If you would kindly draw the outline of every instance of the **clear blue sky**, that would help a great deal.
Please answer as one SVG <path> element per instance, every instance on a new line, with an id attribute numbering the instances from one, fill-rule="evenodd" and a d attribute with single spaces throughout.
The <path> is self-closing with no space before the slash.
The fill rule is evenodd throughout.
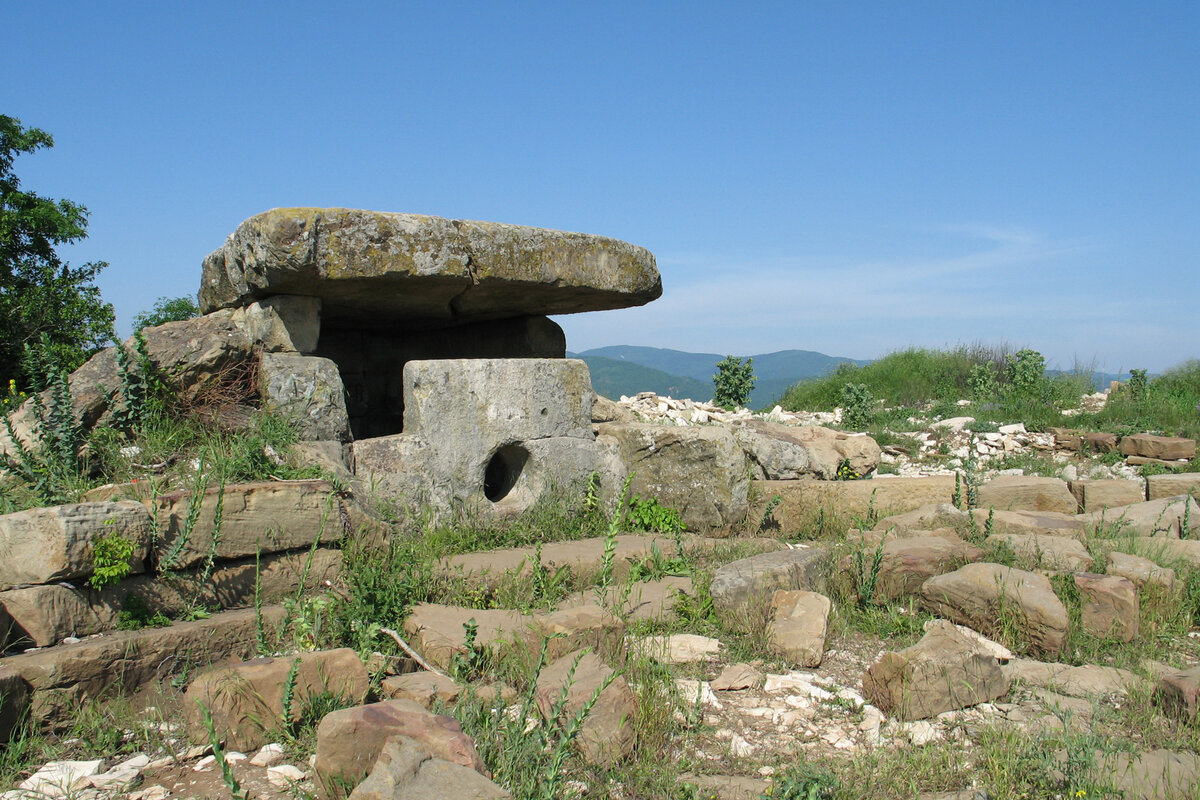
<path id="1" fill-rule="evenodd" d="M 202 260 L 245 218 L 277 205 L 345 206 L 517 223 L 616 236 L 653 250 L 663 276 L 664 297 L 642 309 L 561 317 L 571 350 L 629 343 L 740 355 L 795 348 L 868 358 L 908 345 L 937 346 L 979 340 L 1033 346 L 1059 367 L 1095 358 L 1099 367 L 1162 369 L 1200 353 L 1200 2 L 572 3 L 54 2 L 6 3 L 0 24 L 0 111 L 53 134 L 57 146 L 15 163 L 25 189 L 81 202 L 91 209 L 90 238 L 68 252 L 72 261 L 110 261 L 99 282 L 123 329 L 158 297 L 195 293 Z"/>

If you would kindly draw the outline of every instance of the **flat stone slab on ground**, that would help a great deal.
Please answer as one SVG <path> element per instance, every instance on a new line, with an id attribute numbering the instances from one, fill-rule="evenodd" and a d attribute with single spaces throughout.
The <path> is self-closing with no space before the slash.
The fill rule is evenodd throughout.
<path id="1" fill-rule="evenodd" d="M 1146 479 L 1148 491 L 1148 499 L 1152 500 L 1190 494 L 1194 497 L 1200 496 L 1200 473 L 1163 474 L 1150 476 Z"/>
<path id="2" fill-rule="evenodd" d="M 1049 689 L 1076 697 L 1088 697 L 1113 694 L 1125 694 L 1131 688 L 1144 683 L 1144 679 L 1132 672 L 1117 668 L 1094 665 L 1073 666 L 1054 662 L 1042 662 L 1030 659 L 1014 658 L 1000 666 L 1011 682 Z"/>
<path id="3" fill-rule="evenodd" d="M 1193 537 L 1200 529 L 1200 505 L 1195 498 L 1183 495 L 1131 504 L 1123 507 L 1080 515 L 1080 519 L 1099 536 L 1107 538 L 1135 536 L 1164 537 L 1176 539 Z M 1189 530 L 1184 531 L 1185 523 Z"/>
<path id="4" fill-rule="evenodd" d="M 583 722 L 576 745 L 587 760 L 600 764 L 611 764 L 630 754 L 635 744 L 634 717 L 638 708 L 637 700 L 623 677 L 616 674 L 594 654 L 578 651 L 566 655 L 543 670 L 537 679 L 536 690 L 538 706 L 544 718 L 549 718 L 566 685 L 568 697 L 561 711 L 569 716 L 577 714 L 606 683 L 590 713 Z"/>
<path id="5" fill-rule="evenodd" d="M 1094 559 L 1084 545 L 1077 539 L 1060 536 L 1041 534 L 994 534 L 986 538 L 986 543 L 993 546 L 1002 546 L 1012 551 L 1016 556 L 1019 562 L 1027 565 L 1032 569 L 1065 570 L 1070 571 L 1090 569 L 1094 564 Z"/>
<path id="6" fill-rule="evenodd" d="M 998 476 L 978 487 L 978 507 L 983 509 L 1045 511 L 1073 514 L 1077 511 L 1077 503 L 1066 482 L 1057 478 L 1026 476 Z"/>

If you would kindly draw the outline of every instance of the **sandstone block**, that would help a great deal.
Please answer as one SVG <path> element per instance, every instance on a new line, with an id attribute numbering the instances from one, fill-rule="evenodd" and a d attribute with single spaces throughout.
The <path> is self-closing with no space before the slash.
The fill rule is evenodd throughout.
<path id="1" fill-rule="evenodd" d="M 985 540 L 990 545 L 1001 545 L 1012 551 L 1020 561 L 1034 569 L 1065 570 L 1073 571 L 1090 569 L 1094 564 L 1094 559 L 1084 545 L 1078 539 L 1042 534 L 993 534 Z"/>
<path id="2" fill-rule="evenodd" d="M 455 654 L 466 652 L 466 625 L 472 624 L 476 627 L 475 646 L 492 650 L 496 650 L 513 645 L 535 652 L 541 641 L 540 632 L 533 618 L 516 611 L 501 609 L 480 610 L 427 603 L 420 603 L 414 607 L 404 624 L 404 629 L 414 646 L 435 666 L 446 668 L 452 661 Z"/>
<path id="3" fill-rule="evenodd" d="M 543 637 L 551 637 L 547 649 L 547 659 L 555 659 L 568 652 L 586 647 L 602 653 L 614 653 L 620 651 L 625 632 L 625 623 L 593 601 L 570 605 L 563 605 L 556 611 L 534 615 L 534 623 Z"/>
<path id="4" fill-rule="evenodd" d="M 356 786 L 373 768 L 387 740 L 396 734 L 408 737 L 427 749 L 432 756 L 473 770 L 486 776 L 487 772 L 475 749 L 473 741 L 462 730 L 458 722 L 449 716 L 434 715 L 413 701 L 401 699 L 384 701 L 335 711 L 326 715 L 318 726 L 315 770 L 317 778 L 327 796 L 341 796 L 337 786 Z"/>
<path id="5" fill-rule="evenodd" d="M 1148 489 L 1148 499 L 1152 501 L 1164 498 L 1191 494 L 1194 497 L 1200 496 L 1200 473 L 1155 474 L 1146 478 Z"/>
<path id="6" fill-rule="evenodd" d="M 1176 496 L 1132 504 L 1118 508 L 1080 515 L 1079 519 L 1087 526 L 1096 530 L 1105 536 L 1136 536 L 1163 537 L 1176 539 L 1193 537 L 1200 528 L 1200 505 L 1195 498 L 1187 496 Z"/>
<path id="7" fill-rule="evenodd" d="M 23 584 L 41 584 L 86 577 L 93 573 L 96 542 L 107 536 L 118 536 L 135 544 L 135 551 L 130 563 L 132 572 L 142 572 L 151 536 L 150 516 L 142 505 L 134 501 L 100 501 L 30 509 L 0 516 L 0 589 Z"/>
<path id="8" fill-rule="evenodd" d="M 1120 452 L 1128 456 L 1139 456 L 1167 460 L 1190 459 L 1196 455 L 1196 441 L 1189 438 L 1156 436 L 1149 434 L 1135 434 L 1121 438 Z"/>
<path id="9" fill-rule="evenodd" d="M 373 524 L 354 501 L 338 496 L 327 481 L 279 481 L 226 485 L 223 490 L 215 487 L 205 491 L 196 524 L 188 532 L 186 522 L 193 497 L 191 492 L 173 492 L 155 497 L 155 518 L 159 527 L 157 543 L 157 560 L 160 567 L 188 568 L 207 558 L 214 541 L 214 521 L 218 503 L 222 504 L 222 523 L 215 549 L 216 559 L 252 558 L 256 553 L 269 553 L 311 547 L 314 541 L 333 543 L 361 527 Z M 346 531 L 343 518 L 349 518 L 352 530 Z"/>
<path id="10" fill-rule="evenodd" d="M 1069 627 L 1069 617 L 1066 609 L 1054 593 L 1048 579 L 1037 574 L 994 564 L 979 563 L 967 565 L 953 572 L 931 578 L 920 588 L 923 605 L 932 613 L 969 627 L 986 635 L 996 635 L 1007 625 L 1014 626 L 1026 647 L 1035 652 L 1058 654 L 1064 645 Z"/>
<path id="11" fill-rule="evenodd" d="M 1139 627 L 1139 601 L 1135 584 L 1129 579 L 1114 575 L 1100 575 L 1089 573 L 1075 573 L 1074 581 L 1084 600 L 1081 621 L 1085 632 L 1098 637 L 1113 638 L 1127 643 L 1137 637 Z"/>
<path id="12" fill-rule="evenodd" d="M 257 343 L 267 352 L 312 354 L 317 349 L 320 333 L 321 302 L 319 298 L 297 295 L 273 295 L 234 311 L 234 317 L 252 340 Z"/>
<path id="13" fill-rule="evenodd" d="M 424 708 L 431 708 L 436 700 L 447 704 L 455 702 L 462 693 L 462 686 L 450 678 L 435 672 L 419 671 L 410 673 L 389 676 L 381 681 L 380 692 L 389 699 L 406 699 L 414 701 Z"/>
<path id="14" fill-rule="evenodd" d="M 878 515 L 891 515 L 938 503 L 949 504 L 953 495 L 955 481 L 951 475 L 913 478 L 879 477 L 869 480 L 841 481 L 809 480 L 775 481 L 760 481 L 756 482 L 758 504 L 750 510 L 749 519 L 761 520 L 764 505 L 777 494 L 781 500 L 771 515 L 784 534 L 791 534 L 813 523 L 815 516 L 823 511 L 827 518 L 865 518 L 873 510 Z"/>
<path id="15" fill-rule="evenodd" d="M 882 540 L 882 558 L 875 586 L 874 603 L 884 603 L 917 594 L 926 579 L 932 576 L 952 571 L 966 564 L 983 559 L 984 551 L 950 532 L 946 535 L 914 536 L 898 538 L 888 536 Z M 841 575 L 850 575 L 853 568 L 853 557 L 847 556 L 841 563 Z M 865 540 L 863 545 L 868 551 L 867 555 L 873 557 L 875 545 L 869 545 Z"/>
<path id="16" fill-rule="evenodd" d="M 1200 666 L 1189 669 L 1175 672 L 1165 675 L 1161 678 L 1155 693 L 1155 700 L 1167 712 L 1177 717 L 1193 719 L 1200 708 Z"/>
<path id="17" fill-rule="evenodd" d="M 0 743 L 8 742 L 16 730 L 17 726 L 23 722 L 29 710 L 30 698 L 30 688 L 19 672 L 11 667 L 0 665 Z"/>
<path id="18" fill-rule="evenodd" d="M 652 255 L 644 249 L 609 238 L 494 223 L 452 220 L 429 216 L 344 209 L 289 208 L 271 210 L 243 222 L 220 249 L 205 258 L 199 304 L 206 312 L 276 294 L 296 294 L 320 297 L 324 321 L 342 322 L 370 318 L 379 327 L 404 323 L 412 327 L 438 321 L 498 318 L 528 314 L 555 314 L 643 305 L 661 295 L 661 281 Z"/>
<path id="19" fill-rule="evenodd" d="M 882 657 L 868 668 L 862 679 L 864 697 L 875 706 L 901 720 L 925 719 L 946 711 L 962 708 L 993 700 L 1008 693 L 1008 682 L 1001 671 L 995 658 L 978 652 L 970 641 L 951 626 L 935 626 L 917 644 L 897 652 L 885 652 Z"/>
<path id="20" fill-rule="evenodd" d="M 69 720 L 83 703 L 102 694 L 131 693 L 175 670 L 181 671 L 188 666 L 204 666 L 228 658 L 245 659 L 255 651 L 257 619 L 254 609 L 219 612 L 204 620 L 176 623 L 170 627 L 117 632 L 78 643 L 7 657 L 4 665 L 18 671 L 31 689 L 32 717 L 40 723 L 55 724 Z M 267 631 L 275 630 L 283 618 L 283 609 L 276 605 L 263 608 L 262 623 Z"/>
<path id="21" fill-rule="evenodd" d="M 582 726 L 576 745 L 587 760 L 600 764 L 610 764 L 630 754 L 634 746 L 634 717 L 637 712 L 637 701 L 622 675 L 613 678 L 613 671 L 593 654 L 577 651 L 562 658 L 543 670 L 538 678 L 536 688 L 537 704 L 543 716 L 548 720 L 563 689 L 567 685 L 567 699 L 561 711 L 568 716 L 577 714 L 599 689 L 608 682 Z"/>
<path id="22" fill-rule="evenodd" d="M 981 485 L 978 490 L 978 506 L 983 509 L 1041 511 L 1074 514 L 1077 510 L 1077 503 L 1066 482 L 1056 478 L 1024 476 L 999 476 Z"/>
<path id="23" fill-rule="evenodd" d="M 1168 567 L 1162 567 L 1149 559 L 1114 551 L 1107 555 L 1107 574 L 1130 579 L 1139 588 L 1151 586 L 1167 593 L 1173 592 L 1176 586 L 1176 571 Z"/>
<path id="24" fill-rule="evenodd" d="M 1080 480 L 1070 482 L 1071 491 L 1078 501 L 1080 511 L 1085 512 L 1101 511 L 1106 508 L 1114 508 L 1145 501 L 1145 487 L 1141 481 L 1129 480 Z"/>
<path id="25" fill-rule="evenodd" d="M 413 739 L 402 735 L 387 737 L 368 777 L 350 793 L 350 800 L 447 800 L 505 800 L 510 797 L 509 793 L 473 769 L 433 757 L 431 752 Z"/>
<path id="26" fill-rule="evenodd" d="M 829 616 L 833 605 L 827 596 L 814 592 L 790 590 L 776 590 L 772 596 L 771 605 L 772 617 L 768 627 L 768 638 L 775 650 L 799 666 L 806 667 L 817 667 L 823 658 Z"/>
<path id="27" fill-rule="evenodd" d="M 729 614 L 747 610 L 757 599 L 765 600 L 777 589 L 816 591 L 824 589 L 829 571 L 829 552 L 824 548 L 815 547 L 766 553 L 731 562 L 719 568 L 714 574 L 710 589 L 714 604 L 721 613 Z"/>
<path id="28" fill-rule="evenodd" d="M 200 709 L 201 702 L 211 711 L 215 730 L 230 749 L 247 751 L 267 744 L 285 723 L 284 693 L 286 684 L 292 679 L 292 696 L 286 717 L 293 722 L 299 720 L 308 702 L 317 695 L 328 692 L 351 704 L 362 702 L 369 689 L 369 678 L 366 669 L 353 650 L 344 649 L 304 652 L 292 657 L 260 658 L 234 665 L 214 668 L 198 676 L 188 687 L 184 700 L 184 710 L 188 717 L 189 732 L 194 743 L 208 742 L 208 734 Z"/>

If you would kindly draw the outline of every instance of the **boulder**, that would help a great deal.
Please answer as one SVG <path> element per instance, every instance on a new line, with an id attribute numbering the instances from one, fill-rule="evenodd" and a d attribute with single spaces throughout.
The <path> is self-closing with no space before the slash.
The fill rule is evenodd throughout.
<path id="1" fill-rule="evenodd" d="M 1196 441 L 1188 438 L 1159 436 L 1143 433 L 1123 437 L 1120 442 L 1120 452 L 1127 456 L 1138 456 L 1166 460 L 1191 459 L 1196 455 Z"/>
<path id="2" fill-rule="evenodd" d="M 994 534 L 986 538 L 987 545 L 1007 548 L 1022 562 L 1032 569 L 1061 570 L 1073 571 L 1090 569 L 1094 564 L 1094 559 L 1086 548 L 1079 540 L 1067 537 L 1042 534 Z"/>
<path id="3" fill-rule="evenodd" d="M 1130 579 L 1139 589 L 1149 586 L 1156 587 L 1161 591 L 1167 593 L 1173 592 L 1176 586 L 1176 571 L 1168 567 L 1161 567 L 1149 559 L 1114 551 L 1107 555 L 1107 574 Z"/>
<path id="4" fill-rule="evenodd" d="M 350 800 L 447 800 L 504 800 L 511 797 L 509 793 L 473 769 L 434 757 L 430 751 L 415 740 L 404 735 L 394 735 L 386 739 L 368 777 L 350 793 Z"/>
<path id="5" fill-rule="evenodd" d="M 948 501 L 941 503 L 929 503 L 899 514 L 895 514 L 881 519 L 874 525 L 874 530 L 887 532 L 891 535 L 901 536 L 908 532 L 925 532 L 946 528 L 960 528 L 968 525 L 968 512 L 958 509 Z M 950 488 L 953 489 L 953 481 L 950 481 Z"/>
<path id="6" fill-rule="evenodd" d="M 586 760 L 603 765 L 610 765 L 632 753 L 635 744 L 634 719 L 638 709 L 637 700 L 622 676 L 617 675 L 594 654 L 577 651 L 563 657 L 544 669 L 538 677 L 536 685 L 537 704 L 542 714 L 548 721 L 556 710 L 568 718 L 578 715 L 602 687 L 597 700 L 581 726 L 576 745 Z M 562 694 L 566 686 L 566 701 L 560 709 L 555 708 Z"/>
<path id="7" fill-rule="evenodd" d="M 1070 482 L 1071 491 L 1078 501 L 1079 510 L 1085 513 L 1102 510 L 1106 508 L 1115 508 L 1146 501 L 1145 486 L 1142 481 L 1132 480 L 1077 480 Z"/>
<path id="8" fill-rule="evenodd" d="M 343 796 L 338 787 L 357 785 L 370 772 L 389 738 L 398 735 L 407 737 L 423 747 L 434 757 L 475 771 L 486 777 L 488 773 L 470 737 L 465 734 L 457 721 L 449 716 L 435 715 L 410 700 L 400 698 L 329 712 L 317 727 L 317 742 L 314 768 L 317 779 L 328 796 Z"/>
<path id="9" fill-rule="evenodd" d="M 1146 478 L 1148 493 L 1147 499 L 1153 500 L 1190 494 L 1194 497 L 1200 496 L 1200 473 L 1177 473 L 1153 475 Z"/>
<path id="10" fill-rule="evenodd" d="M 158 532 L 156 543 L 157 562 L 161 568 L 183 569 L 199 564 L 212 553 L 218 559 L 252 558 L 258 553 L 270 553 L 311 547 L 315 541 L 333 543 L 374 524 L 355 501 L 336 492 L 328 482 L 321 480 L 256 482 L 208 488 L 200 502 L 199 514 L 189 531 L 187 521 L 194 496 L 192 492 L 180 491 L 159 495 L 153 502 Z M 218 503 L 222 511 L 220 533 L 213 531 Z"/>
<path id="11" fill-rule="evenodd" d="M 326 693 L 341 699 L 343 705 L 352 705 L 362 702 L 369 689 L 369 678 L 366 668 L 353 650 L 344 649 L 304 652 L 295 656 L 275 658 L 260 658 L 234 665 L 216 667 L 201 674 L 188 685 L 184 700 L 190 736 L 195 743 L 206 743 L 209 736 L 199 704 L 209 708 L 217 735 L 233 750 L 248 751 L 273 741 L 280 728 L 291 722 L 298 721 L 315 698 Z M 289 692 L 288 708 L 284 708 L 285 694 Z"/>
<path id="12" fill-rule="evenodd" d="M 1094 636 L 1129 642 L 1136 638 L 1139 630 L 1139 603 L 1136 585 L 1129 579 L 1114 575 L 1101 575 L 1090 573 L 1076 573 L 1073 580 L 1082 597 L 1081 621 L 1084 631 Z"/>
<path id="13" fill-rule="evenodd" d="M 1078 504 L 1065 481 L 1055 478 L 1013 475 L 996 477 L 978 487 L 977 504 L 981 509 L 1044 511 L 1072 514 L 1076 513 Z"/>
<path id="14" fill-rule="evenodd" d="M 135 545 L 129 564 L 132 573 L 142 573 L 151 537 L 151 518 L 139 502 L 123 500 L 91 502 L 29 509 L 0 516 L 0 589 L 23 584 L 42 584 L 85 577 L 93 574 L 96 543 L 105 537 L 118 536 Z"/>
<path id="15" fill-rule="evenodd" d="M 989 636 L 1002 632 L 1006 626 L 1012 626 L 1021 642 L 1032 651 L 1053 655 L 1059 653 L 1064 645 L 1069 627 L 1069 618 L 1066 608 L 1054 593 L 1048 579 L 1040 575 L 995 564 L 978 563 L 967 565 L 953 572 L 931 578 L 925 582 L 920 591 L 924 607 L 934 614 L 964 625 Z"/>
<path id="16" fill-rule="evenodd" d="M 1200 505 L 1195 498 L 1184 495 L 1131 504 L 1123 507 L 1084 514 L 1079 517 L 1088 527 L 1105 537 L 1122 536 L 1164 537 L 1176 539 L 1189 538 L 1200 530 Z"/>
<path id="17" fill-rule="evenodd" d="M 456 654 L 466 653 L 467 625 L 475 625 L 475 647 L 496 651 L 514 644 L 536 653 L 541 640 L 537 624 L 533 618 L 516 611 L 501 609 L 482 610 L 426 603 L 420 603 L 413 607 L 404 624 L 404 630 L 410 641 L 430 663 L 441 668 L 448 667 Z"/>
<path id="18" fill-rule="evenodd" d="M 769 480 L 793 480 L 804 477 L 832 480 L 838 477 L 838 469 L 845 461 L 859 477 L 871 474 L 879 464 L 881 451 L 877 443 L 869 436 L 842 432 L 816 426 L 789 426 L 756 419 L 739 422 L 733 429 L 735 438 L 750 460 L 758 478 Z"/>
<path id="19" fill-rule="evenodd" d="M 510 317 L 525 314 L 557 314 L 643 305 L 661 295 L 661 281 L 652 255 L 645 249 L 605 237 L 494 223 L 444 219 L 430 216 L 345 209 L 286 208 L 267 211 L 243 222 L 220 249 L 205 258 L 199 300 L 203 311 L 240 305 L 278 293 L 320 297 L 323 321 L 360 323 L 365 318 L 378 328 L 391 326 L 426 327 L 439 322 Z"/>
<path id="20" fill-rule="evenodd" d="M 238 315 L 231 311 L 145 328 L 143 333 L 150 362 L 177 387 L 180 399 L 187 405 L 202 406 L 223 388 L 238 383 L 253 366 L 255 343 L 243 328 Z M 112 393 L 119 397 L 120 375 L 115 346 L 99 352 L 73 372 L 69 379 L 73 415 L 86 430 L 106 420 Z M 33 427 L 32 397 L 11 415 L 14 431 L 28 445 Z M 11 448 L 7 434 L 0 425 L 0 448 Z M 127 353 L 134 353 L 135 342 L 132 337 L 123 343 Z"/>
<path id="21" fill-rule="evenodd" d="M 1167 713 L 1179 718 L 1190 720 L 1195 718 L 1200 706 L 1200 666 L 1170 673 L 1161 677 L 1155 693 L 1155 700 Z"/>
<path id="22" fill-rule="evenodd" d="M 680 511 L 682 520 L 689 530 L 725 529 L 743 520 L 747 514 L 749 482 L 744 454 L 727 428 L 712 426 L 672 427 L 642 423 L 626 424 L 609 423 L 599 426 L 600 433 L 615 440 L 621 463 L 633 477 L 629 490 L 632 495 L 657 498 L 663 505 Z"/>
<path id="23" fill-rule="evenodd" d="M 351 434 L 345 399 L 345 390 L 336 364 L 330 359 L 295 353 L 266 353 L 262 354 L 257 372 L 258 390 L 264 410 L 277 414 L 293 424 L 298 439 L 305 441 L 323 440 L 345 442 L 350 440 Z"/>
<path id="24" fill-rule="evenodd" d="M 873 601 L 881 604 L 917 594 L 922 584 L 930 577 L 952 571 L 966 564 L 982 559 L 985 553 L 981 548 L 963 541 L 950 530 L 943 535 L 899 537 L 883 536 L 882 541 L 882 558 L 875 585 Z M 854 567 L 853 556 L 846 556 L 841 563 L 841 576 L 850 575 Z M 873 559 L 875 546 L 869 546 L 865 541 L 875 538 L 867 536 L 862 546 L 868 549 L 866 556 Z"/>
<path id="25" fill-rule="evenodd" d="M 1007 693 L 1008 683 L 995 658 L 978 652 L 973 642 L 949 625 L 932 627 L 917 644 L 897 652 L 886 652 L 862 675 L 863 696 L 876 707 L 902 721 L 925 719 L 946 711 L 968 707 L 993 700 Z"/>
<path id="26" fill-rule="evenodd" d="M 772 617 L 767 629 L 767 637 L 773 649 L 800 667 L 817 667 L 823 658 L 829 616 L 833 605 L 827 596 L 814 592 L 790 590 L 778 590 L 773 593 L 771 603 Z"/>
<path id="27" fill-rule="evenodd" d="M 745 613 L 756 600 L 766 600 L 775 589 L 819 591 L 825 588 L 829 570 L 829 552 L 824 548 L 814 547 L 765 553 L 731 562 L 717 569 L 709 586 L 715 609 L 724 614 Z"/>

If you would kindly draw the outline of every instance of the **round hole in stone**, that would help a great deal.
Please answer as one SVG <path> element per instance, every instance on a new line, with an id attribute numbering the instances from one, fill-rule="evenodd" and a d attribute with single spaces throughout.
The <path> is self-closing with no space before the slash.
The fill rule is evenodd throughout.
<path id="1" fill-rule="evenodd" d="M 484 493 L 489 502 L 498 503 L 506 498 L 516 485 L 529 458 L 529 452 L 519 445 L 509 444 L 498 449 L 486 465 L 484 475 Z"/>

